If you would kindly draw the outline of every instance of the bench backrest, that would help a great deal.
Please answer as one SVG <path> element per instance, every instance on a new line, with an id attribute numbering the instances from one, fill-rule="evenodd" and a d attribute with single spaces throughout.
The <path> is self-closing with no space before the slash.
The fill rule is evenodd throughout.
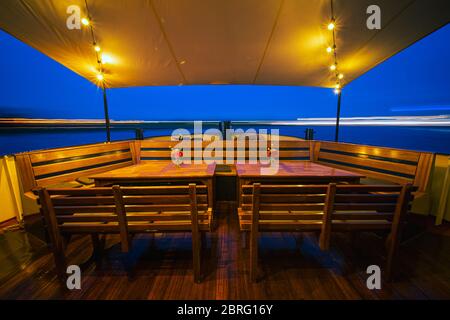
<path id="1" fill-rule="evenodd" d="M 246 185 L 242 187 L 242 202 L 240 214 L 240 222 L 243 230 L 275 231 L 316 230 L 321 230 L 321 247 L 326 249 L 329 244 L 331 229 L 340 231 L 390 229 L 392 224 L 399 224 L 406 213 L 412 200 L 411 192 L 417 189 L 409 184 L 401 186 L 397 185 L 337 185 L 333 183 L 326 185 L 262 185 L 256 183 L 252 185 Z"/>
<path id="2" fill-rule="evenodd" d="M 164 160 L 171 160 L 172 148 L 176 147 L 179 141 L 149 140 L 143 140 L 138 142 L 140 146 L 139 148 L 139 161 Z M 293 140 L 280 140 L 278 144 L 277 150 L 280 160 L 312 160 L 311 145 L 311 141 Z M 221 146 L 223 151 L 219 157 L 224 163 L 227 158 L 226 147 L 230 146 L 233 153 L 234 164 L 238 160 L 248 162 L 250 152 L 256 152 L 257 158 L 267 160 L 268 155 L 265 151 L 263 155 L 258 153 L 258 144 L 256 146 L 247 140 L 240 146 L 236 140 L 230 140 L 217 142 L 216 146 Z M 197 141 L 191 140 L 189 150 L 190 156 L 188 156 L 188 152 L 184 151 L 183 157 L 191 159 L 191 160 L 204 158 L 211 159 L 215 158 L 216 154 L 212 146 L 209 141 Z M 271 145 L 270 141 L 266 141 L 269 148 Z M 198 156 L 193 152 L 198 151 Z M 209 149 L 210 153 L 207 153 Z"/>
<path id="3" fill-rule="evenodd" d="M 119 233 L 124 226 L 123 216 L 121 217 L 117 215 L 114 193 L 112 188 L 69 188 L 53 189 L 39 188 L 37 191 L 39 198 L 40 207 L 45 219 L 51 243 L 58 250 L 62 250 L 63 247 L 61 233 Z M 127 242 L 125 242 L 124 246 L 127 247 Z"/>
<path id="4" fill-rule="evenodd" d="M 118 188 L 119 195 L 118 202 L 118 208 L 126 214 L 127 224 L 129 230 L 133 232 L 180 231 L 191 231 L 194 223 L 202 229 L 209 229 L 212 217 L 211 211 L 208 207 L 208 196 L 207 187 L 202 185 L 189 184 L 191 185 L 155 187 L 122 187 Z"/>
<path id="5" fill-rule="evenodd" d="M 329 186 L 325 185 L 262 185 L 256 183 L 252 185 L 246 185 L 242 187 L 241 226 L 248 224 L 256 226 L 258 231 L 295 230 L 307 230 L 320 229 L 321 222 L 323 218 L 323 213 L 328 202 L 328 192 Z"/>
<path id="6" fill-rule="evenodd" d="M 209 228 L 211 221 L 211 212 L 208 208 L 206 187 L 191 184 L 183 186 L 131 187 L 122 187 L 118 186 L 95 188 L 38 189 L 39 199 L 49 232 L 52 243 L 58 248 L 62 247 L 61 233 L 118 233 L 121 237 L 122 251 L 129 251 L 129 233 L 136 232 L 175 231 L 189 231 Z"/>
<path id="7" fill-rule="evenodd" d="M 63 182 L 75 180 L 81 176 L 85 176 L 131 165 L 134 163 L 134 157 L 132 149 L 134 146 L 134 142 L 124 141 L 126 142 L 118 142 L 97 144 L 75 147 L 45 150 L 17 154 L 16 159 L 22 179 L 23 188 L 25 192 L 29 191 L 33 188 L 38 187 L 43 187 Z"/>
<path id="8" fill-rule="evenodd" d="M 418 188 L 418 192 L 425 192 L 427 187 L 428 180 L 433 160 L 433 153 L 421 152 L 389 148 L 321 141 L 322 142 L 315 142 L 314 153 L 314 161 L 331 166 L 361 173 L 371 178 L 379 179 L 401 184 L 411 183 Z"/>
<path id="9" fill-rule="evenodd" d="M 390 230 L 394 224 L 398 227 L 402 221 L 410 206 L 412 200 L 412 196 L 411 192 L 415 189 L 411 184 L 399 185 L 342 185 L 330 184 L 329 192 L 330 192 L 329 202 L 327 206 L 331 210 L 326 210 L 324 214 L 320 243 L 322 249 L 328 249 L 330 240 L 330 235 L 332 231 L 375 230 Z"/>

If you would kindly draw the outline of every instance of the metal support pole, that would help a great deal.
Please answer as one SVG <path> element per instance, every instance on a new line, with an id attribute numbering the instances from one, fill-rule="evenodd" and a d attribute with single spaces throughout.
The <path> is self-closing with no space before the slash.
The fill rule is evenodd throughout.
<path id="1" fill-rule="evenodd" d="M 341 90 L 338 94 L 337 109 L 336 123 L 335 134 L 335 142 L 338 142 L 339 138 L 339 125 L 340 117 L 341 99 L 341 95 L 342 91 Z"/>
<path id="2" fill-rule="evenodd" d="M 110 123 L 108 105 L 106 91 L 105 85 L 103 81 L 102 82 L 103 99 L 104 105 L 104 114 L 105 118 L 106 134 L 107 142 L 110 142 L 111 140 L 110 127 Z"/>

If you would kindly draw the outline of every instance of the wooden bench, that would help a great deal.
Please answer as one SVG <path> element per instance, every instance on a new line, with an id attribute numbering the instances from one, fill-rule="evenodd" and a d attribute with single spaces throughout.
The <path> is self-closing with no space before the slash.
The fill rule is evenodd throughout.
<path id="1" fill-rule="evenodd" d="M 357 172 L 366 175 L 368 179 L 360 181 L 364 184 L 403 184 L 410 183 L 417 187 L 416 197 L 422 196 L 426 192 L 431 169 L 433 164 L 434 154 L 430 153 L 381 147 L 320 141 L 316 141 L 314 147 L 314 161 L 325 165 Z"/>
<path id="2" fill-rule="evenodd" d="M 329 186 L 325 185 L 306 185 L 302 186 L 290 185 L 261 185 L 255 182 L 255 184 L 242 186 L 242 205 L 238 210 L 240 226 L 241 231 L 250 231 L 250 276 L 252 281 L 256 281 L 257 277 L 258 243 L 258 238 L 259 232 L 294 231 L 320 231 L 323 218 L 324 207 L 328 200 L 327 198 Z"/>
<path id="3" fill-rule="evenodd" d="M 410 203 L 412 199 L 411 192 L 414 188 L 409 184 L 403 186 L 385 185 L 337 185 L 333 183 L 328 185 L 289 185 L 262 185 L 257 184 L 242 186 L 243 205 L 238 210 L 241 231 L 250 231 L 250 275 L 253 282 L 257 279 L 258 241 L 259 232 L 286 231 L 320 231 L 320 237 L 319 244 L 322 250 L 329 250 L 331 232 L 388 230 L 390 232 L 387 242 L 388 253 L 385 272 L 387 281 L 391 279 L 393 262 L 396 255 L 400 238 L 401 228 Z"/>
<path id="4" fill-rule="evenodd" d="M 322 250 L 329 250 L 331 233 L 338 232 L 372 231 L 383 230 L 389 231 L 389 235 L 386 242 L 387 253 L 384 273 L 387 281 L 391 280 L 395 256 L 396 257 L 402 229 L 405 222 L 405 217 L 410 207 L 412 200 L 412 191 L 416 189 L 409 183 L 401 186 L 387 185 L 342 185 L 330 184 L 328 191 L 328 196 L 329 202 L 326 204 L 319 243 Z"/>
<path id="5" fill-rule="evenodd" d="M 93 174 L 131 165 L 135 163 L 134 148 L 134 141 L 119 142 L 96 144 L 73 147 L 35 151 L 17 154 L 15 155 L 19 173 L 21 177 L 22 187 L 26 196 L 35 200 L 35 197 L 31 191 L 35 187 L 76 187 L 92 186 L 94 181 L 89 181 L 88 176 Z"/>
<path id="6" fill-rule="evenodd" d="M 262 155 L 258 153 L 258 144 L 255 149 L 253 144 L 246 140 L 243 147 L 239 145 L 235 138 L 233 141 L 227 140 L 220 141 L 216 144 L 224 149 L 222 153 L 218 158 L 225 164 L 233 165 L 239 161 L 248 163 L 250 152 L 255 152 L 257 159 L 268 161 L 266 152 Z M 146 140 L 137 141 L 138 145 L 136 148 L 138 154 L 136 158 L 141 162 L 156 160 L 171 160 L 172 149 L 181 141 L 157 140 L 150 139 Z M 278 144 L 277 150 L 280 160 L 312 160 L 313 158 L 311 141 L 297 140 L 280 140 Z M 208 147 L 211 142 L 207 141 L 192 141 L 185 143 L 190 146 L 188 153 L 185 149 L 183 156 L 186 160 L 194 161 L 196 159 L 202 160 L 205 151 L 211 150 L 210 157 L 204 156 L 208 160 L 214 160 L 216 155 L 215 151 L 212 151 L 212 146 Z M 229 145 L 233 151 L 232 164 L 227 159 L 226 149 Z M 266 142 L 269 148 L 271 145 L 270 141 Z M 200 151 L 196 156 L 195 151 Z"/>
<path id="7" fill-rule="evenodd" d="M 160 232 L 192 232 L 192 238 L 194 277 L 195 282 L 200 282 L 200 265 L 201 233 L 211 230 L 212 211 L 208 206 L 207 192 L 206 187 L 190 184 L 186 186 L 144 187 L 119 187 L 121 186 L 77 189 L 50 189 L 38 188 L 39 199 L 49 232 L 58 275 L 63 279 L 66 273 L 66 259 L 64 254 L 66 242 L 72 234 L 91 234 L 95 253 L 101 252 L 99 234 L 120 234 L 121 248 L 123 252 L 128 252 L 131 248 L 130 236 L 137 233 Z"/>

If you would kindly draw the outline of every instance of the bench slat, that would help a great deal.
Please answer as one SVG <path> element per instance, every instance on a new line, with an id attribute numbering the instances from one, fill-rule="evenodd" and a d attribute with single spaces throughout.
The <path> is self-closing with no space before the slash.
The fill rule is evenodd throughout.
<path id="1" fill-rule="evenodd" d="M 190 206 L 181 204 L 182 205 L 170 204 L 171 205 L 164 204 L 166 205 L 126 205 L 125 208 L 127 212 L 154 212 L 175 211 L 190 211 Z M 207 206 L 206 204 L 202 205 L 202 204 L 197 205 L 199 211 L 203 211 L 207 210 Z"/>
<path id="2" fill-rule="evenodd" d="M 398 198 L 398 194 L 336 194 L 335 199 L 335 203 L 359 203 L 363 202 L 368 203 L 366 202 L 379 203 L 396 203 Z"/>
<path id="3" fill-rule="evenodd" d="M 263 211 L 278 211 L 282 210 L 291 211 L 319 211 L 323 210 L 324 206 L 324 204 L 291 204 L 275 203 L 277 204 L 260 204 L 260 210 Z M 242 209 L 247 211 L 251 209 L 251 205 L 244 205 L 243 204 Z"/>
<path id="4" fill-rule="evenodd" d="M 131 159 L 130 161 L 118 163 L 116 164 L 104 166 L 99 167 L 90 169 L 77 171 L 72 173 L 64 174 L 48 178 L 38 179 L 36 181 L 39 186 L 45 186 L 66 181 L 76 180 L 75 179 L 81 176 L 85 176 L 107 171 L 131 165 L 134 163 Z"/>
<path id="5" fill-rule="evenodd" d="M 75 147 L 53 150 L 47 150 L 32 152 L 29 153 L 32 164 L 41 162 L 57 160 L 66 158 L 82 156 L 100 153 L 106 152 L 115 151 L 126 149 L 130 149 L 130 142 L 115 142 L 117 143 L 103 144 L 99 144 L 88 146 Z"/>
<path id="6" fill-rule="evenodd" d="M 314 212 L 306 213 L 272 213 L 274 212 L 268 213 L 260 212 L 259 219 L 262 220 L 293 220 L 291 221 L 300 220 L 321 220 L 324 212 L 320 212 L 312 213 Z M 240 218 L 243 222 L 244 220 L 251 221 L 252 216 L 251 211 L 247 211 L 240 214 Z"/>
<path id="7" fill-rule="evenodd" d="M 324 194 L 327 190 L 327 186 L 321 185 L 266 185 L 262 185 L 260 189 L 261 194 L 306 194 L 319 193 Z M 253 185 L 245 185 L 241 187 L 244 194 L 251 194 L 253 189 Z"/>
<path id="8" fill-rule="evenodd" d="M 81 197 L 77 196 L 79 197 L 60 197 L 52 199 L 53 205 L 58 206 L 69 206 L 88 205 L 109 204 L 114 204 L 115 202 L 114 198 L 111 196 L 97 196 Z"/>
<path id="9" fill-rule="evenodd" d="M 133 222 L 140 221 L 146 222 L 151 221 L 185 221 L 190 221 L 191 217 L 189 213 L 183 212 L 181 213 L 170 213 L 152 214 L 127 214 L 127 221 Z M 98 213 L 96 214 L 90 214 L 68 215 L 60 215 L 56 216 L 59 223 L 78 222 L 117 222 L 117 216 L 110 214 L 102 214 Z M 203 220 L 207 220 L 211 217 L 209 214 L 205 214 L 199 213 L 198 216 L 199 221 Z"/>
<path id="10" fill-rule="evenodd" d="M 96 164 L 99 165 L 110 162 L 121 160 L 131 159 L 132 157 L 131 152 L 128 150 L 127 152 L 123 152 L 95 157 L 83 159 L 73 160 L 65 162 L 60 163 L 56 163 L 38 166 L 33 167 L 34 175 L 38 176 L 70 170 L 86 167 Z"/>
<path id="11" fill-rule="evenodd" d="M 399 159 L 412 162 L 418 162 L 419 158 L 419 152 L 404 150 L 381 147 L 368 146 L 362 145 L 357 145 L 349 144 L 320 141 L 320 149 L 326 149 L 351 153 L 381 157 L 393 159 Z"/>
<path id="12" fill-rule="evenodd" d="M 192 230 L 192 226 L 190 222 L 180 223 L 175 224 L 165 223 L 157 224 L 153 223 L 139 224 L 128 224 L 128 232 L 134 233 L 138 232 L 189 232 Z M 73 224 L 64 224 L 59 227 L 62 232 L 71 233 L 94 233 L 98 232 L 103 233 L 119 233 L 118 226 L 111 223 L 106 224 L 94 223 L 89 224 L 81 223 L 75 223 Z M 209 223 L 199 223 L 199 230 L 204 231 L 209 231 Z"/>
<path id="13" fill-rule="evenodd" d="M 260 196 L 260 203 L 287 203 L 285 204 L 292 203 L 323 203 L 325 199 L 325 195 L 303 194 L 264 194 Z M 251 204 L 253 200 L 253 195 L 242 195 L 242 203 L 247 204 Z"/>
<path id="14" fill-rule="evenodd" d="M 371 210 L 383 212 L 393 212 L 395 209 L 395 204 L 383 203 L 335 203 L 334 206 L 334 210 L 339 211 L 339 210 L 343 211 L 350 210 Z"/>
<path id="15" fill-rule="evenodd" d="M 123 199 L 125 205 L 138 204 L 144 204 L 142 203 L 151 204 L 190 204 L 190 199 L 188 195 L 170 195 L 166 196 L 160 195 L 151 195 L 149 196 L 125 196 Z M 203 204 L 207 203 L 207 195 L 197 195 L 197 203 Z"/>
<path id="16" fill-rule="evenodd" d="M 371 167 L 379 169 L 392 171 L 414 176 L 416 172 L 416 165 L 407 164 L 401 163 L 397 163 L 388 161 L 376 160 L 368 158 L 362 157 L 358 157 L 346 155 L 342 155 L 333 153 L 329 153 L 325 151 L 320 151 L 320 159 L 328 159 L 337 161 L 351 164 L 355 164 L 367 167 Z"/>
<path id="17" fill-rule="evenodd" d="M 185 185 L 181 185 L 179 186 L 165 186 L 163 187 L 159 186 L 137 187 L 121 187 L 122 194 L 126 196 L 131 195 L 174 195 L 181 194 L 179 195 L 185 194 L 187 195 L 189 191 L 189 187 Z M 196 185 L 196 194 L 207 194 L 207 187 L 204 185 Z"/>

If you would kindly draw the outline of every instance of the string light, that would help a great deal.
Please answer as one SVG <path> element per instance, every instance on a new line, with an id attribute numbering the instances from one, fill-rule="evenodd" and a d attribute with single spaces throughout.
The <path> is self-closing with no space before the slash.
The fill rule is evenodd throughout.
<path id="1" fill-rule="evenodd" d="M 103 65 L 103 54 L 101 55 L 100 56 L 101 48 L 97 43 L 94 32 L 94 28 L 90 22 L 90 16 L 89 9 L 87 3 L 87 1 L 85 0 L 85 3 L 87 15 L 88 18 L 84 18 L 80 21 L 86 26 L 89 26 L 92 40 L 92 44 L 95 52 L 98 66 L 97 69 L 96 79 L 100 82 L 101 82 L 103 87 L 105 86 L 104 80 L 105 80 Z"/>
<path id="2" fill-rule="evenodd" d="M 114 61 L 114 59 L 110 56 L 106 54 L 102 53 L 101 56 L 101 60 L 102 64 L 106 64 L 113 63 Z"/>
<path id="3" fill-rule="evenodd" d="M 332 39 L 332 46 L 328 46 L 326 49 L 327 53 L 333 53 L 333 63 L 329 68 L 333 73 L 335 78 L 334 93 L 338 95 L 341 91 L 342 87 L 341 81 L 344 77 L 344 75 L 338 71 L 338 63 L 336 46 L 336 42 L 335 27 L 336 27 L 335 20 L 333 5 L 333 0 L 330 0 L 331 10 L 331 18 L 329 24 L 327 25 L 327 29 L 331 31 Z"/>
<path id="4" fill-rule="evenodd" d="M 328 30 L 332 31 L 330 30 L 334 30 L 335 26 L 334 20 L 331 20 L 333 21 L 329 23 L 327 27 L 328 29 Z"/>

